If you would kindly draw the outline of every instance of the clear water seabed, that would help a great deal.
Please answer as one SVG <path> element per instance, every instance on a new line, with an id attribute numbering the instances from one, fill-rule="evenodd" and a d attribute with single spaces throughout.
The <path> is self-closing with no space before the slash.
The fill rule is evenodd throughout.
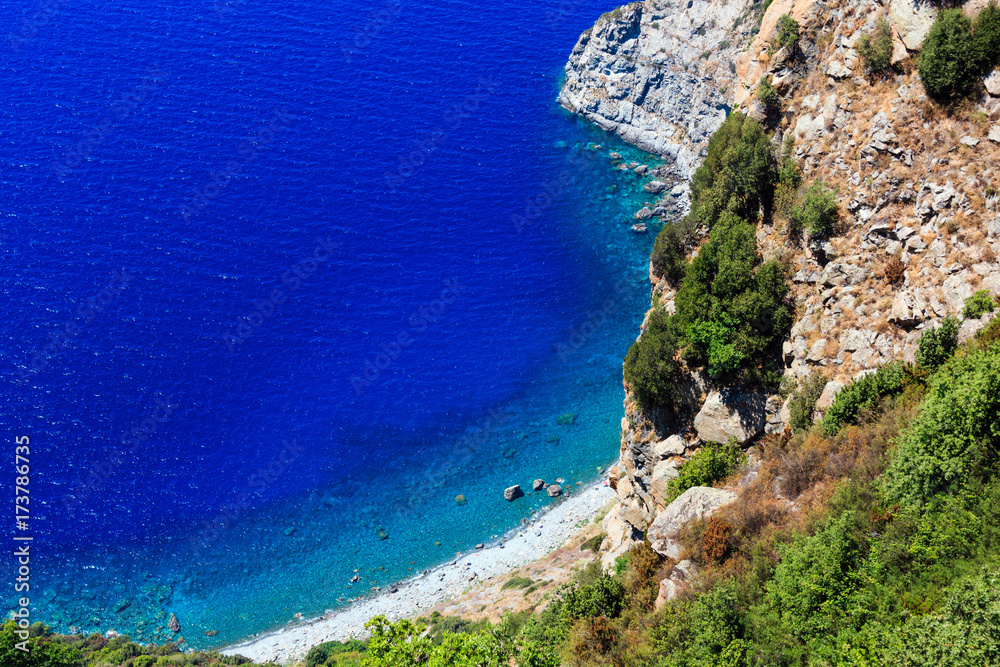
<path id="1" fill-rule="evenodd" d="M 560 70 L 579 33 L 614 2 L 496 8 L 461 2 L 303 7 L 295 3 L 133 1 L 111 7 L 91 1 L 59 12 L 7 56 L 4 101 L 2 292 L 9 306 L 2 329 L 0 403 L 10 432 L 32 437 L 32 613 L 58 631 L 115 629 L 143 642 L 172 639 L 165 620 L 176 612 L 189 647 L 220 646 L 336 607 L 501 534 L 552 501 L 537 494 L 506 504 L 503 487 L 563 477 L 571 491 L 617 457 L 622 399 L 621 361 L 648 303 L 647 258 L 654 234 L 633 235 L 631 214 L 648 200 L 638 176 L 613 170 L 606 153 L 656 164 L 554 105 Z M 22 1 L 0 17 L 14 31 L 34 5 Z M 556 423 L 565 412 L 578 415 L 571 426 Z"/>

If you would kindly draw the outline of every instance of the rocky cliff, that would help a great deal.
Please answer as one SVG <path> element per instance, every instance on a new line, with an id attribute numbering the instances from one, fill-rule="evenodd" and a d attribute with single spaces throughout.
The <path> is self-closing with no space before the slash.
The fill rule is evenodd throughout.
<path id="1" fill-rule="evenodd" d="M 1000 296 L 1000 218 L 997 214 L 1000 150 L 1000 69 L 984 78 L 984 92 L 965 107 L 948 112 L 926 98 L 916 70 L 915 54 L 935 17 L 938 5 L 912 0 L 874 1 L 773 0 L 763 17 L 754 18 L 748 2 L 636 2 L 604 15 L 581 39 L 571 55 L 560 103 L 644 149 L 675 156 L 682 174 L 690 175 L 730 103 L 766 124 L 777 148 L 789 137 L 807 183 L 820 180 L 837 192 L 840 222 L 833 236 L 793 241 L 780 217 L 757 229 L 758 246 L 765 257 L 779 257 L 787 267 L 798 319 L 783 347 L 785 375 L 794 380 L 818 373 L 828 382 L 816 409 L 826 409 L 843 385 L 894 359 L 913 360 L 918 336 L 950 314 L 960 317 L 965 299 L 979 289 Z M 661 525 L 711 512 L 706 494 L 684 501 L 695 509 L 663 505 L 666 484 L 677 475 L 677 467 L 704 443 L 735 439 L 748 448 L 764 435 L 785 432 L 789 419 L 788 400 L 735 387 L 715 387 L 696 372 L 686 378 L 684 407 L 674 415 L 640 411 L 628 390 L 622 424 L 621 459 L 609 477 L 620 502 L 605 518 L 604 565 L 608 567 L 648 532 L 656 544 L 669 545 L 670 537 Z M 880 17 L 892 23 L 894 73 L 888 78 L 867 77 L 856 47 L 861 36 L 872 31 Z M 784 13 L 800 24 L 797 48 L 775 48 L 776 25 Z M 761 77 L 768 77 L 781 97 L 779 111 L 766 113 L 754 96 Z M 672 309 L 673 291 L 651 270 L 653 308 Z M 987 318 L 962 323 L 962 340 L 984 325 Z M 961 5 L 972 16 L 985 2 L 978 0 Z M 744 26 L 760 20 L 760 31 L 752 36 Z"/>
<path id="2" fill-rule="evenodd" d="M 736 75 L 729 65 L 747 39 L 755 21 L 750 14 L 751 0 L 651 0 L 624 5 L 600 17 L 593 27 L 582 34 L 569 59 L 559 101 L 566 109 L 580 114 L 646 151 L 674 158 L 683 177 L 689 178 L 704 152 L 709 138 L 725 119 Z"/>

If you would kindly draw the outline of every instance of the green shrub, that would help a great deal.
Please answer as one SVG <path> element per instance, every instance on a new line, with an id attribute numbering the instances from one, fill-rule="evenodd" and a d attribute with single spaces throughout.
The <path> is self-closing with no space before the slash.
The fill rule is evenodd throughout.
<path id="1" fill-rule="evenodd" d="M 977 53 L 982 62 L 980 67 L 984 73 L 995 66 L 1000 58 L 1000 10 L 995 1 L 991 0 L 989 4 L 979 12 L 975 20 L 973 27 L 974 40 Z"/>
<path id="2" fill-rule="evenodd" d="M 766 109 L 776 109 L 779 105 L 779 96 L 777 90 L 772 84 L 768 76 L 765 75 L 760 78 L 756 94 L 757 98 Z"/>
<path id="3" fill-rule="evenodd" d="M 833 233 L 835 225 L 838 219 L 838 208 L 834 191 L 821 181 L 816 181 L 806 189 L 799 204 L 794 207 L 790 216 L 790 221 L 795 230 L 808 229 L 812 235 L 828 236 Z"/>
<path id="4" fill-rule="evenodd" d="M 1000 435 L 1000 350 L 992 347 L 954 358 L 939 369 L 930 380 L 929 393 L 922 405 L 919 413 L 894 452 L 882 483 L 889 502 L 922 504 L 938 492 L 952 492 L 961 486 L 971 474 L 988 475 Z"/>
<path id="5" fill-rule="evenodd" d="M 603 575 L 595 583 L 574 588 L 564 595 L 560 607 L 560 612 L 564 619 L 578 619 L 591 618 L 602 615 L 612 619 L 619 616 L 623 608 L 625 591 L 622 582 L 616 577 Z"/>
<path id="6" fill-rule="evenodd" d="M 365 642 L 357 640 L 349 640 L 345 642 L 337 641 L 326 642 L 316 645 L 306 654 L 304 661 L 305 667 L 323 667 L 327 665 L 333 665 L 337 663 L 337 656 L 348 654 L 362 654 L 366 652 L 367 646 Z"/>
<path id="7" fill-rule="evenodd" d="M 862 35 L 857 45 L 857 51 L 864 63 L 867 72 L 872 75 L 881 76 L 890 72 L 892 68 L 891 59 L 893 48 L 891 23 L 884 17 L 878 20 L 872 33 Z"/>
<path id="8" fill-rule="evenodd" d="M 716 443 L 707 443 L 700 448 L 696 454 L 680 466 L 677 477 L 669 482 L 665 490 L 664 504 L 668 504 L 690 488 L 698 486 L 708 486 L 717 481 L 723 479 L 738 467 L 744 460 L 744 455 L 738 444 L 732 442 L 725 445 L 720 445 Z"/>
<path id="9" fill-rule="evenodd" d="M 969 319 L 978 319 L 988 312 L 992 312 L 995 308 L 994 300 L 991 294 L 988 290 L 979 290 L 965 300 L 962 313 L 964 318 Z"/>
<path id="10" fill-rule="evenodd" d="M 773 580 L 767 584 L 768 600 L 790 626 L 807 636 L 819 636 L 834 629 L 836 612 L 845 597 L 854 591 L 858 584 L 857 568 L 862 556 L 862 546 L 854 535 L 854 512 L 845 512 L 841 517 L 831 520 L 811 537 L 797 536 L 792 544 L 778 546 L 782 561 L 775 570 Z"/>
<path id="11" fill-rule="evenodd" d="M 958 333 L 960 325 L 957 319 L 951 315 L 944 319 L 939 327 L 929 329 L 923 333 L 918 341 L 917 361 L 918 365 L 931 371 L 935 370 L 939 367 L 953 355 L 958 345 Z"/>
<path id="12" fill-rule="evenodd" d="M 818 373 L 811 373 L 803 382 L 799 390 L 794 393 L 789 403 L 790 423 L 793 431 L 805 431 L 813 424 L 813 414 L 816 403 L 820 397 L 827 383 L 826 377 Z"/>
<path id="13" fill-rule="evenodd" d="M 589 550 L 596 554 L 600 552 L 600 546 L 606 536 L 603 532 L 583 542 L 580 547 L 581 552 Z"/>
<path id="14" fill-rule="evenodd" d="M 918 63 L 918 71 L 925 90 L 931 97 L 946 98 L 964 95 L 972 89 L 982 72 L 982 59 L 977 53 L 977 48 L 972 35 L 971 22 L 960 9 L 946 9 L 939 13 L 922 46 Z"/>
<path id="15" fill-rule="evenodd" d="M 881 399 L 897 395 L 903 391 L 908 378 L 906 368 L 902 362 L 896 361 L 881 367 L 876 372 L 855 380 L 840 391 L 825 414 L 822 422 L 825 433 L 830 436 L 835 435 L 843 425 L 855 423 L 863 410 L 875 407 Z"/>
<path id="16" fill-rule="evenodd" d="M 678 285 L 685 275 L 687 263 L 685 250 L 676 225 L 666 224 L 656 236 L 650 259 L 654 272 L 664 277 L 672 285 Z"/>
<path id="17" fill-rule="evenodd" d="M 679 348 L 677 328 L 671 318 L 658 309 L 651 313 L 647 329 L 636 342 L 632 344 L 625 358 L 623 369 L 624 376 L 640 405 L 647 409 L 655 405 L 672 406 L 676 397 L 676 384 L 681 371 L 681 367 L 676 355 Z"/>
<path id="18" fill-rule="evenodd" d="M 513 577 L 503 584 L 502 589 L 503 590 L 514 588 L 528 588 L 535 582 L 531 579 L 526 577 Z"/>
<path id="19" fill-rule="evenodd" d="M 0 628 L 0 665 L 12 667 L 82 667 L 85 663 L 79 650 L 50 635 L 33 635 L 28 640 L 28 653 L 17 648 L 17 644 L 23 641 L 17 634 L 15 622 L 7 619 Z"/>
<path id="20" fill-rule="evenodd" d="M 796 51 L 798 46 L 798 37 L 799 25 L 789 14 L 785 14 L 779 17 L 777 24 L 777 48 L 789 47 L 791 51 Z"/>

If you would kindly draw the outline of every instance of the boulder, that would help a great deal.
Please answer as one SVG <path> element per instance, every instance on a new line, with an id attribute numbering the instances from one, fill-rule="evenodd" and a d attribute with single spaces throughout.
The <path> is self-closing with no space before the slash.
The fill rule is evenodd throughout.
<path id="1" fill-rule="evenodd" d="M 662 441 L 653 444 L 652 449 L 654 456 L 658 459 L 662 459 L 674 456 L 681 456 L 685 453 L 686 447 L 686 443 L 680 435 L 675 434 Z"/>
<path id="2" fill-rule="evenodd" d="M 694 420 L 694 426 L 700 438 L 706 442 L 727 443 L 733 438 L 742 444 L 763 433 L 766 421 L 765 410 L 766 396 L 755 392 L 748 392 L 737 388 L 727 387 L 709 394 L 701 409 Z"/>
<path id="3" fill-rule="evenodd" d="M 605 571 L 611 570 L 618 556 L 625 553 L 642 540 L 643 534 L 621 516 L 621 505 L 613 508 L 605 517 L 602 523 L 602 530 L 607 536 L 600 548 L 605 552 L 602 558 L 602 566 Z"/>
<path id="4" fill-rule="evenodd" d="M 834 60 L 827 66 L 827 75 L 835 79 L 843 79 L 851 76 L 852 70 L 845 66 L 846 65 L 838 60 Z"/>
<path id="5" fill-rule="evenodd" d="M 562 495 L 563 491 L 561 485 L 553 484 L 546 487 L 547 494 L 551 497 L 557 497 Z"/>
<path id="6" fill-rule="evenodd" d="M 175 614 L 171 613 L 168 623 L 168 626 L 172 632 L 176 633 L 180 632 L 181 627 L 177 618 Z"/>
<path id="7" fill-rule="evenodd" d="M 650 218 L 654 215 L 650 208 L 644 206 L 638 211 L 634 215 L 634 219 L 639 220 L 645 220 Z"/>
<path id="8" fill-rule="evenodd" d="M 518 484 L 508 487 L 504 490 L 504 496 L 505 500 L 510 501 L 516 500 L 524 495 L 524 493 Z"/>
<path id="9" fill-rule="evenodd" d="M 992 125 L 988 132 L 987 138 L 991 141 L 996 143 L 1000 143 L 1000 126 Z"/>
<path id="10" fill-rule="evenodd" d="M 645 191 L 651 194 L 658 194 L 662 192 L 667 188 L 667 184 L 659 180 L 652 180 L 644 185 L 643 187 Z"/>
<path id="11" fill-rule="evenodd" d="M 660 582 L 658 595 L 654 603 L 654 607 L 657 611 L 663 608 L 667 603 L 675 598 L 682 588 L 679 584 L 668 578 L 665 578 Z"/>
<path id="12" fill-rule="evenodd" d="M 906 48 L 910 51 L 917 51 L 926 37 L 938 13 L 936 4 L 922 0 L 891 0 L 889 4 L 889 19 Z"/>
<path id="13" fill-rule="evenodd" d="M 671 503 L 658 515 L 649 528 L 647 535 L 653 549 L 663 556 L 676 559 L 680 554 L 680 545 L 676 540 L 677 533 L 691 521 L 711 516 L 717 509 L 736 500 L 737 494 L 726 490 L 707 487 L 691 487 Z"/>
<path id="14" fill-rule="evenodd" d="M 825 386 L 819 398 L 814 405 L 817 410 L 826 411 L 833 403 L 836 396 L 847 384 L 835 381 L 829 381 Z"/>
<path id="15" fill-rule="evenodd" d="M 818 362 L 824 359 L 824 355 L 827 342 L 827 338 L 821 338 L 814 343 L 809 350 L 806 360 L 810 362 Z"/>
<path id="16" fill-rule="evenodd" d="M 991 96 L 1000 97 L 1000 70 L 994 70 L 983 79 L 986 90 Z"/>
<path id="17" fill-rule="evenodd" d="M 540 479 L 535 479 L 532 486 L 533 491 L 538 491 L 542 490 L 545 486 L 544 480 Z"/>
<path id="18" fill-rule="evenodd" d="M 667 486 L 670 481 L 677 478 L 679 474 L 676 466 L 672 463 L 668 461 L 661 461 L 655 465 L 652 472 L 651 489 L 653 496 L 656 501 L 661 502 L 665 496 Z"/>
<path id="19" fill-rule="evenodd" d="M 825 286 L 854 285 L 860 283 L 867 277 L 868 271 L 862 267 L 844 263 L 830 263 L 825 268 L 820 277 L 820 282 Z"/>

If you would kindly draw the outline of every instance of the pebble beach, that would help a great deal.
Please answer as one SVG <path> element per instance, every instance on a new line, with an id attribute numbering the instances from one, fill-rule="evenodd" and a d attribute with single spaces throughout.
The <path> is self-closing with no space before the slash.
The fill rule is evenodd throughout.
<path id="1" fill-rule="evenodd" d="M 311 647 L 324 642 L 366 637 L 365 623 L 374 616 L 383 615 L 392 620 L 412 617 L 445 600 L 461 594 L 476 583 L 500 577 L 544 556 L 562 546 L 615 497 L 614 491 L 603 480 L 582 488 L 533 520 L 498 540 L 481 548 L 461 554 L 441 565 L 340 610 L 315 619 L 299 622 L 221 650 L 226 655 L 240 654 L 258 662 L 272 661 L 283 664 L 301 660 Z"/>

